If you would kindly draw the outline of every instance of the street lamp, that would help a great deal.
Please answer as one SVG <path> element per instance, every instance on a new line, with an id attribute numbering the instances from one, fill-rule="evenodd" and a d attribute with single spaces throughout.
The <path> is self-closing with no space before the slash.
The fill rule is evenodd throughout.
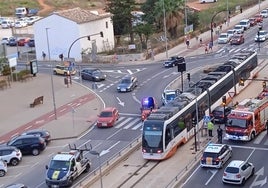
<path id="1" fill-rule="evenodd" d="M 53 102 L 54 110 L 55 120 L 57 120 L 57 115 L 56 106 L 55 97 L 54 86 L 53 75 L 53 71 L 51 59 L 50 54 L 50 48 L 49 44 L 48 31 L 50 28 L 45 28 L 46 30 L 47 47 L 48 53 L 48 59 L 51 64 L 51 80 L 52 92 Z"/>
<path id="2" fill-rule="evenodd" d="M 101 184 L 101 188 L 103 188 L 102 176 L 101 163 L 100 157 L 103 155 L 104 155 L 110 152 L 110 150 L 108 149 L 106 150 L 102 150 L 100 153 L 94 150 L 89 151 L 89 153 L 93 155 L 97 155 L 99 163 L 100 178 Z"/>
<path id="3" fill-rule="evenodd" d="M 166 16 L 165 5 L 164 0 L 162 0 L 163 6 L 163 15 L 164 19 L 163 17 L 164 24 L 164 28 L 165 40 L 165 44 L 166 58 L 168 58 L 168 53 L 167 40 L 167 36 L 166 21 Z"/>

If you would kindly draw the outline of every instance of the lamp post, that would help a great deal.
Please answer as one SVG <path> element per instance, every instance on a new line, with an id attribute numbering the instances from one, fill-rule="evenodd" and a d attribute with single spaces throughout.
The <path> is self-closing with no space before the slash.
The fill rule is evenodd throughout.
<path id="1" fill-rule="evenodd" d="M 162 0 L 163 6 L 163 15 L 164 19 L 163 17 L 164 25 L 164 30 L 165 40 L 165 44 L 166 58 L 168 58 L 168 53 L 167 40 L 167 36 L 166 21 L 166 16 L 165 5 L 164 0 Z"/>
<path id="2" fill-rule="evenodd" d="M 220 11 L 216 13 L 212 16 L 211 21 L 211 27 L 210 25 L 211 29 L 210 27 L 211 31 L 211 41 L 213 46 L 213 24 L 214 18 L 220 13 L 224 11 Z"/>
<path id="3" fill-rule="evenodd" d="M 227 3 L 226 7 L 227 6 L 226 10 L 227 9 L 226 19 L 227 23 L 227 26 L 229 26 L 229 0 L 226 0 L 226 5 Z"/>
<path id="4" fill-rule="evenodd" d="M 55 120 L 57 120 L 57 115 L 56 106 L 55 95 L 54 86 L 53 75 L 53 71 L 51 59 L 50 54 L 50 48 L 49 43 L 48 30 L 51 28 L 45 28 L 46 30 L 46 35 L 47 45 L 48 55 L 48 59 L 51 64 L 51 80 L 52 94 L 53 100 L 54 112 Z"/>
<path id="5" fill-rule="evenodd" d="M 187 5 L 186 7 L 187 3 L 187 0 L 184 1 L 184 7 L 185 11 L 184 15 L 185 13 L 185 25 L 187 29 L 188 24 L 187 11 Z"/>

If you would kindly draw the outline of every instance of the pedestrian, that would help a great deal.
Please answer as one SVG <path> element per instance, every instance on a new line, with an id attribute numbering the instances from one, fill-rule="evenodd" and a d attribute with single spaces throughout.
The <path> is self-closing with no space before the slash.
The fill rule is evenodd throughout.
<path id="1" fill-rule="evenodd" d="M 188 38 L 186 41 L 187 48 L 189 48 L 190 42 Z"/>
<path id="2" fill-rule="evenodd" d="M 202 38 L 200 36 L 199 43 L 200 41 L 200 46 L 202 46 Z"/>
<path id="3" fill-rule="evenodd" d="M 268 120 L 266 120 L 266 124 L 267 136 L 268 134 Z"/>
<path id="4" fill-rule="evenodd" d="M 209 53 L 208 52 L 208 45 L 206 43 L 205 48 L 205 54 Z"/>
<path id="5" fill-rule="evenodd" d="M 213 52 L 212 46 L 213 48 L 213 42 L 211 40 L 209 43 L 209 51 Z"/>
<path id="6" fill-rule="evenodd" d="M 218 143 L 222 144 L 222 137 L 223 131 L 220 125 L 219 126 L 217 130 L 218 142 Z"/>
<path id="7" fill-rule="evenodd" d="M 241 6 L 240 9 L 240 13 L 244 12 L 243 11 Z"/>
<path id="8" fill-rule="evenodd" d="M 220 31 L 220 27 L 218 26 L 217 25 L 216 31 L 216 35 L 219 35 Z"/>
<path id="9" fill-rule="evenodd" d="M 208 131 L 209 135 L 209 137 L 213 137 L 212 133 L 214 126 L 214 125 L 210 120 L 207 124 Z"/>
<path id="10" fill-rule="evenodd" d="M 225 17 L 224 20 L 225 26 L 227 22 L 227 19 Z"/>
<path id="11" fill-rule="evenodd" d="M 222 32 L 222 24 L 220 24 L 219 27 L 220 32 Z"/>
<path id="12" fill-rule="evenodd" d="M 45 60 L 46 56 L 45 52 L 43 50 L 42 53 L 43 60 Z"/>

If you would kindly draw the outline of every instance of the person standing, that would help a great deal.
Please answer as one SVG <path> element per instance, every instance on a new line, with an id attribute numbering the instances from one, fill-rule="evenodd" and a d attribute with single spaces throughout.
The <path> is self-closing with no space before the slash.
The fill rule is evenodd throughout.
<path id="1" fill-rule="evenodd" d="M 217 130 L 218 142 L 218 143 L 222 144 L 222 137 L 223 131 L 220 125 L 219 126 Z"/>
<path id="2" fill-rule="evenodd" d="M 210 120 L 207 124 L 208 131 L 209 137 L 213 137 L 212 133 L 214 126 L 214 125 Z"/>
<path id="3" fill-rule="evenodd" d="M 42 53 L 43 60 L 45 60 L 46 56 L 45 52 L 43 50 Z"/>
<path id="4" fill-rule="evenodd" d="M 209 51 L 213 52 L 212 46 L 213 48 L 213 42 L 211 40 L 209 43 Z"/>
<path id="5" fill-rule="evenodd" d="M 268 120 L 266 120 L 266 126 L 267 136 L 268 134 Z"/>

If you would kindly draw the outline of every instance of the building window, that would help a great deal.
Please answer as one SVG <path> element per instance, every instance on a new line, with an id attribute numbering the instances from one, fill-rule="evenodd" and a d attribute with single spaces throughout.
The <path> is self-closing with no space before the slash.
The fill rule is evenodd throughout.
<path id="1" fill-rule="evenodd" d="M 108 22 L 106 20 L 106 28 L 108 28 Z"/>

